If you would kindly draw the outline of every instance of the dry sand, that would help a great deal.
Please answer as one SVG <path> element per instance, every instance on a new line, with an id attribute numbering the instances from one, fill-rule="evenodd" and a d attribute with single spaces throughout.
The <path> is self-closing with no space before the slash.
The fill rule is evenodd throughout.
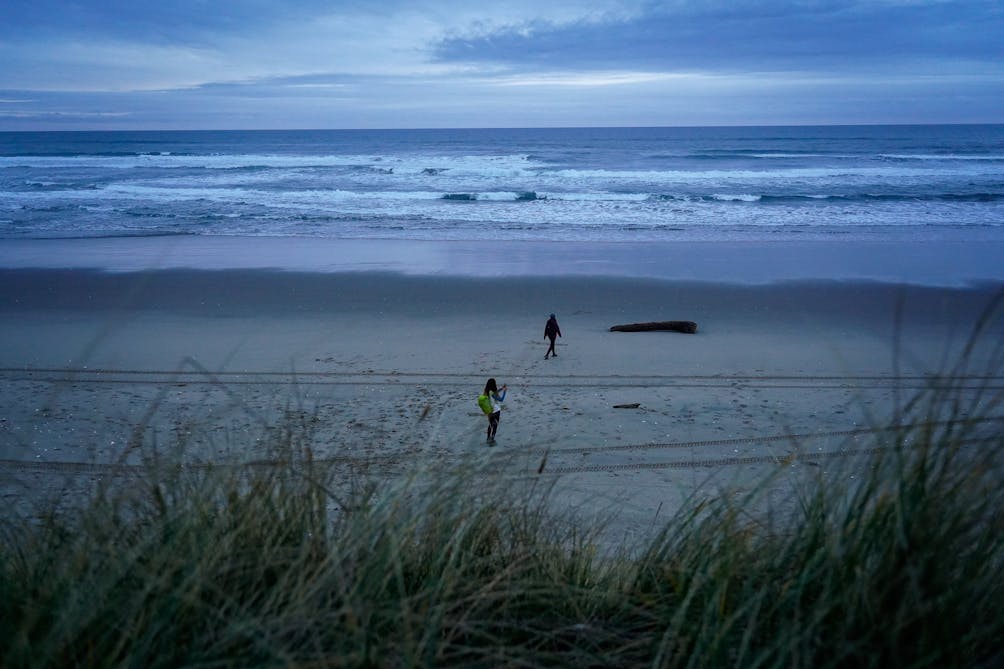
<path id="1" fill-rule="evenodd" d="M 0 279 L 0 479 L 8 507 L 40 492 L 73 491 L 104 476 L 101 469 L 58 464 L 137 462 L 152 449 L 185 442 L 192 461 L 245 461 L 266 458 L 266 427 L 294 419 L 312 430 L 315 457 L 349 457 L 353 471 L 385 479 L 431 464 L 488 463 L 508 475 L 534 479 L 546 452 L 543 478 L 555 483 L 560 501 L 587 515 L 617 514 L 608 536 L 615 541 L 641 537 L 686 497 L 742 491 L 774 475 L 770 497 L 787 498 L 794 486 L 820 476 L 851 476 L 839 451 L 867 446 L 868 437 L 846 433 L 889 422 L 899 401 L 923 387 L 954 360 L 996 287 L 930 288 L 861 283 L 783 283 L 755 286 L 589 277 L 441 278 L 372 273 L 308 274 L 248 270 L 111 273 L 65 270 L 2 270 Z M 489 375 L 510 387 L 496 444 L 489 449 L 475 397 Z M 614 323 L 673 319 L 697 321 L 698 334 L 607 332 Z M 545 360 L 544 322 L 554 311 L 562 328 L 557 358 Z M 985 341 L 1001 341 L 1000 320 Z M 793 452 L 803 457 L 781 465 Z"/>

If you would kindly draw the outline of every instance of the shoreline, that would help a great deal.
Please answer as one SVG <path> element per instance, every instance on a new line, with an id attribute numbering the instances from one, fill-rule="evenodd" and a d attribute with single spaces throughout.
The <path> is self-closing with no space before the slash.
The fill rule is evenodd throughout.
<path id="1" fill-rule="evenodd" d="M 271 317 L 402 316 L 427 320 L 460 317 L 539 318 L 557 310 L 565 314 L 602 315 L 614 324 L 658 320 L 693 320 L 706 327 L 711 322 L 740 323 L 754 331 L 794 321 L 842 322 L 849 327 L 885 327 L 892 324 L 897 311 L 904 324 L 957 326 L 974 320 L 1004 288 L 1004 282 L 987 281 L 959 286 L 935 286 L 865 280 L 807 279 L 755 284 L 605 275 L 527 275 L 503 276 L 410 275 L 389 270 L 321 272 L 268 269 L 162 269 L 120 272 L 71 268 L 0 268 L 0 312 L 77 312 L 97 318 L 103 313 L 129 314 L 162 313 L 198 318 Z"/>
<path id="2" fill-rule="evenodd" d="M 692 241 L 620 242 L 440 241 L 279 237 L 176 236 L 57 239 L 0 239 L 0 269 L 87 269 L 121 273 L 157 270 L 274 270 L 305 273 L 388 272 L 411 276 L 476 277 L 615 277 L 753 285 L 792 281 L 852 281 L 954 287 L 989 282 L 1004 282 L 1004 242 L 982 241 L 826 241 L 696 242 Z"/>
<path id="3" fill-rule="evenodd" d="M 437 372 L 488 364 L 488 356 L 498 356 L 510 366 L 528 365 L 548 313 L 557 313 L 566 335 L 558 345 L 587 342 L 578 370 L 584 374 L 638 373 L 664 364 L 685 374 L 712 368 L 720 373 L 749 372 L 761 367 L 796 373 L 801 369 L 892 367 L 887 354 L 901 342 L 918 346 L 913 365 L 929 373 L 957 351 L 983 312 L 1004 289 L 1004 284 L 988 283 L 955 288 L 855 281 L 793 281 L 749 285 L 623 277 L 551 276 L 481 277 L 413 276 L 389 272 L 312 273 L 271 270 L 166 270 L 115 273 L 92 270 L 0 269 L 0 368 L 96 366 L 101 368 L 172 369 L 185 358 L 195 358 L 214 370 L 325 370 L 327 358 L 373 360 L 368 369 Z M 698 323 L 697 336 L 662 333 L 609 333 L 614 324 L 680 319 Z M 681 359 L 662 344 L 688 352 Z"/>

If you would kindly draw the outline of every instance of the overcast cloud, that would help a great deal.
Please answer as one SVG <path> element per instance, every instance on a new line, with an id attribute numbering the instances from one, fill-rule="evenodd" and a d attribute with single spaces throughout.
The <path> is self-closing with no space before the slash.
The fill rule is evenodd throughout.
<path id="1" fill-rule="evenodd" d="M 835 2 L 823 1 L 528 2 L 473 3 L 452 0 L 419 2 L 241 1 L 106 1 L 6 0 L 0 7 L 0 129 L 139 128 L 422 127 L 970 122 L 1004 122 L 1004 4 L 982 0 Z"/>

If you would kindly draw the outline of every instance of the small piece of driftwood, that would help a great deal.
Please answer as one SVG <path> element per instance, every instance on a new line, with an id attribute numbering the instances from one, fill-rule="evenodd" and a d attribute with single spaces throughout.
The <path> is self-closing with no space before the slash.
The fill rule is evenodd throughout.
<path id="1" fill-rule="evenodd" d="M 697 333 L 697 323 L 690 321 L 660 321 L 654 322 L 635 323 L 611 326 L 609 331 L 614 332 L 634 332 L 657 331 L 671 331 L 690 334 Z"/>
<path id="2" fill-rule="evenodd" d="M 613 408 L 626 409 L 640 408 L 640 403 L 629 403 L 627 404 L 623 404 L 613 405 Z"/>

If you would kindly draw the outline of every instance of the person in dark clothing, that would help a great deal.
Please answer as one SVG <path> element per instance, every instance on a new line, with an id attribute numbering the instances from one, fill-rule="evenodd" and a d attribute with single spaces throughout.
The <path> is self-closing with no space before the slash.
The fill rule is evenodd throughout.
<path id="1" fill-rule="evenodd" d="M 556 356 L 555 345 L 556 338 L 561 336 L 561 332 L 555 316 L 552 312 L 545 326 L 544 334 L 546 338 L 550 340 L 550 346 L 545 356 L 545 360 L 551 355 Z"/>

